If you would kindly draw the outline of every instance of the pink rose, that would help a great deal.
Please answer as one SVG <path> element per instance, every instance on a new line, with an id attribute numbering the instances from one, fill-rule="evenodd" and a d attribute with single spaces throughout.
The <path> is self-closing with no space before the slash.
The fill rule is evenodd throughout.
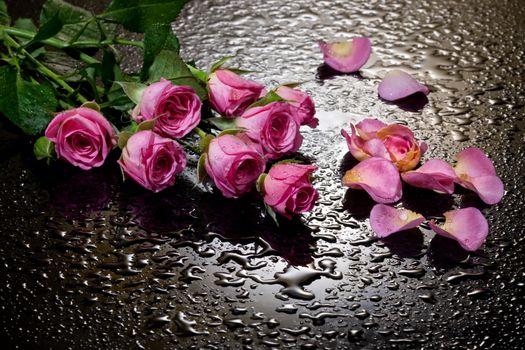
<path id="1" fill-rule="evenodd" d="M 312 128 L 316 128 L 319 122 L 317 118 L 315 118 L 315 107 L 313 101 L 310 96 L 300 90 L 291 88 L 286 86 L 281 86 L 275 91 L 279 96 L 287 101 L 292 107 L 293 113 L 300 125 L 307 125 Z"/>
<path id="2" fill-rule="evenodd" d="M 102 165 L 111 150 L 116 143 L 116 136 L 115 131 L 112 126 L 104 117 L 101 113 L 89 108 L 80 107 L 62 112 L 56 115 L 54 119 L 50 122 L 45 132 L 45 136 L 55 144 L 55 148 L 58 158 L 63 159 L 71 164 L 86 170 Z"/>
<path id="3" fill-rule="evenodd" d="M 186 156 L 182 147 L 175 141 L 171 139 L 162 137 L 150 130 L 136 132 L 129 138 L 125 147 L 122 152 L 121 158 L 118 162 L 123 171 L 131 178 L 142 186 L 154 192 L 158 192 L 174 184 L 177 175 L 181 173 L 186 166 Z"/>
<path id="4" fill-rule="evenodd" d="M 425 143 L 418 143 L 410 129 L 404 126 L 397 124 L 392 124 L 388 125 L 376 119 L 366 119 L 355 125 L 351 124 L 352 134 L 351 136 L 342 128 L 341 134 L 345 137 L 350 151 L 355 158 L 360 161 L 372 157 L 379 157 L 387 159 L 394 163 L 400 172 L 404 172 L 414 169 L 419 162 L 427 147 Z"/>
<path id="5" fill-rule="evenodd" d="M 209 99 L 212 106 L 217 112 L 226 117 L 233 117 L 241 115 L 245 111 L 247 107 L 253 103 L 265 94 L 264 86 L 255 82 L 241 78 L 240 76 L 226 69 L 219 69 L 210 75 L 208 83 Z"/>
<path id="6" fill-rule="evenodd" d="M 212 140 L 205 155 L 205 170 L 225 197 L 232 198 L 237 198 L 250 191 L 260 174 L 264 171 L 266 163 L 253 144 L 247 138 L 242 135 L 223 135 Z"/>
<path id="7" fill-rule="evenodd" d="M 264 202 L 276 212 L 290 219 L 292 215 L 310 211 L 319 197 L 317 190 L 312 185 L 310 181 L 310 174 L 316 170 L 316 166 L 290 163 L 280 163 L 274 165 L 264 179 L 262 192 L 264 196 Z"/>
<path id="8" fill-rule="evenodd" d="M 273 102 L 263 106 L 250 108 L 239 118 L 237 118 L 237 126 L 246 129 L 247 136 L 254 142 L 259 144 L 264 155 L 269 159 L 277 159 L 284 155 L 295 152 L 300 148 L 303 139 L 300 133 L 300 124 L 294 117 L 289 104 L 282 102 Z"/>
<path id="9" fill-rule="evenodd" d="M 134 117 L 137 122 L 148 120 L 156 119 L 153 130 L 164 137 L 177 138 L 181 138 L 186 135 L 194 128 L 198 125 L 201 119 L 201 108 L 202 104 L 198 96 L 191 87 L 174 85 L 168 80 L 161 78 L 160 81 L 152 84 L 144 90 L 139 106 L 141 115 L 137 115 L 135 110 Z"/>

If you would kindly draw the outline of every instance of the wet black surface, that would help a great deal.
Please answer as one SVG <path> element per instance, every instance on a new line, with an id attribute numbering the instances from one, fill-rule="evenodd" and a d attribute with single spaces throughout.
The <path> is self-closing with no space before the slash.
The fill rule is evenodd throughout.
<path id="1" fill-rule="evenodd" d="M 524 172 L 524 88 L 525 10 L 521 1 L 329 1 L 273 1 L 220 0 L 191 2 L 173 27 L 182 41 L 184 56 L 204 68 L 221 57 L 240 51 L 231 64 L 259 71 L 250 76 L 271 86 L 289 81 L 307 81 L 304 87 L 314 97 L 321 123 L 319 130 L 308 131 L 301 151 L 319 166 L 317 187 L 322 197 L 312 213 L 276 228 L 253 198 L 227 200 L 205 187 L 194 187 L 192 173 L 187 173 L 173 188 L 154 195 L 130 183 L 122 184 L 117 165 L 110 160 L 103 168 L 85 172 L 57 162 L 49 167 L 32 159 L 31 144 L 8 125 L 0 125 L 0 232 L 1 246 L 0 323 L 4 348 L 62 348 L 154 349 L 193 348 L 335 348 L 522 349 L 524 339 Z M 483 210 L 490 224 L 489 239 L 479 251 L 468 254 L 452 241 L 434 235 L 427 228 L 400 233 L 381 241 L 374 239 L 367 218 L 372 202 L 364 193 L 341 187 L 340 174 L 351 166 L 340 128 L 368 116 L 409 125 L 431 148 L 425 157 L 452 160 L 457 151 L 472 145 L 483 148 L 491 156 L 508 192 L 500 204 L 488 208 L 467 190 L 448 197 L 405 187 L 403 206 L 434 217 L 453 207 L 475 206 Z M 337 75 L 321 66 L 322 58 L 315 41 L 349 37 L 363 35 L 371 37 L 377 61 L 358 75 Z M 379 80 L 391 67 L 406 70 L 431 87 L 428 103 L 412 109 L 380 101 L 376 93 Z"/>

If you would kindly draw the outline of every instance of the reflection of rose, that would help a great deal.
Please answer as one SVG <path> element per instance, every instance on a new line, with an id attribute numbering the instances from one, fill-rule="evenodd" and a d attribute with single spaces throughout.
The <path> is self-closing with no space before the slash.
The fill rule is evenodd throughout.
<path id="1" fill-rule="evenodd" d="M 372 157 L 380 157 L 392 161 L 401 172 L 414 169 L 419 162 L 420 158 L 427 149 L 426 143 L 418 144 L 411 130 L 404 126 L 397 124 L 392 124 L 388 125 L 376 119 L 366 119 L 355 125 L 351 124 L 352 135 L 349 135 L 343 128 L 341 132 L 347 141 L 349 150 L 356 159 L 360 161 Z"/>
<path id="2" fill-rule="evenodd" d="M 60 173 L 54 178 L 55 180 L 49 191 L 50 195 L 50 205 L 62 215 L 67 217 L 90 213 L 102 210 L 107 206 L 111 199 L 113 186 L 117 184 L 117 179 L 114 174 L 110 173 L 90 171 L 86 172 L 82 171 L 77 171 L 73 168 L 68 169 L 60 169 Z"/>

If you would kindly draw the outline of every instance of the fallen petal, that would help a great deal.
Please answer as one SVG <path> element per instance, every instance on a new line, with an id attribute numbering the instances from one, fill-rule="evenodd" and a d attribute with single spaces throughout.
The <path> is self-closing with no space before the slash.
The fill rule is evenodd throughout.
<path id="1" fill-rule="evenodd" d="M 401 174 L 402 179 L 411 186 L 433 190 L 435 192 L 451 194 L 454 192 L 454 183 L 457 177 L 453 167 L 443 160 L 433 159 L 428 161 L 419 168 L 415 170 L 406 172 Z"/>
<path id="2" fill-rule="evenodd" d="M 440 226 L 431 220 L 429 224 L 433 231 L 442 236 L 456 240 L 466 251 L 474 251 L 481 247 L 485 240 L 488 234 L 488 225 L 487 221 L 481 212 L 476 208 L 471 207 L 445 212 L 444 215 L 446 220 L 444 224 Z"/>
<path id="3" fill-rule="evenodd" d="M 460 185 L 477 193 L 482 200 L 487 204 L 495 204 L 499 202 L 505 193 L 504 186 L 501 180 L 497 175 L 492 162 L 482 150 L 475 147 L 464 149 L 456 155 L 457 163 L 455 168 L 455 172 L 457 176 L 456 181 Z"/>
<path id="4" fill-rule="evenodd" d="M 342 180 L 343 185 L 355 189 L 363 189 L 371 196 L 373 200 L 379 203 L 392 203 L 397 201 L 401 198 L 402 192 L 402 188 L 398 170 L 393 163 L 383 158 L 377 157 L 373 157 L 362 161 L 353 168 L 346 172 Z"/>
<path id="5" fill-rule="evenodd" d="M 418 226 L 426 220 L 421 214 L 405 209 L 399 209 L 383 204 L 376 204 L 372 209 L 370 213 L 370 224 L 372 229 L 378 237 L 383 238 L 388 236 L 393 233 L 410 229 Z"/>
<path id="6" fill-rule="evenodd" d="M 429 89 L 424 85 L 419 83 L 409 74 L 399 70 L 392 70 L 385 75 L 378 88 L 379 96 L 383 99 L 389 101 L 393 101 L 401 99 L 420 92 L 426 95 L 429 93 Z"/>
<path id="7" fill-rule="evenodd" d="M 367 38 L 360 37 L 356 38 L 353 38 L 351 42 L 339 42 L 327 43 L 323 41 L 319 41 L 319 46 L 323 54 L 325 63 L 332 68 L 340 72 L 347 73 L 357 72 L 369 59 L 371 52 L 371 41 Z"/>

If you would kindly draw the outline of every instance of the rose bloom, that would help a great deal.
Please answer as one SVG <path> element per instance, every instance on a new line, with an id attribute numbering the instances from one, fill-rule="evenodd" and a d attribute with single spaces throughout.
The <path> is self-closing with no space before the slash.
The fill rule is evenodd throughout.
<path id="1" fill-rule="evenodd" d="M 300 148 L 303 139 L 300 133 L 300 124 L 293 115 L 290 105 L 284 102 L 273 102 L 263 106 L 250 108 L 241 117 L 237 119 L 236 126 L 246 129 L 246 135 L 254 142 L 258 143 L 264 155 L 269 159 L 277 159 L 284 155 L 295 152 Z"/>
<path id="2" fill-rule="evenodd" d="M 134 134 L 129 138 L 125 147 L 122 152 L 121 158 L 118 162 L 124 173 L 142 186 L 154 192 L 158 192 L 174 184 L 176 179 L 176 175 L 180 174 L 186 166 L 187 161 L 183 148 L 175 141 L 171 139 L 163 137 L 150 130 L 144 130 Z"/>
<path id="3" fill-rule="evenodd" d="M 273 165 L 266 177 L 264 179 L 262 191 L 264 195 L 264 202 L 271 207 L 276 212 L 290 219 L 293 214 L 297 214 L 310 211 L 319 197 L 317 190 L 312 185 L 310 181 L 310 174 L 316 170 L 316 166 L 290 163 L 282 163 Z"/>
<path id="4" fill-rule="evenodd" d="M 355 125 L 351 124 L 352 134 L 351 136 L 342 128 L 341 133 L 346 139 L 351 154 L 359 161 L 372 157 L 380 157 L 392 161 L 401 173 L 414 169 L 419 162 L 421 157 L 427 149 L 427 145 L 423 143 L 418 144 L 411 130 L 404 126 L 397 124 L 392 124 L 388 125 L 376 119 L 366 119 Z"/>
<path id="5" fill-rule="evenodd" d="M 264 86 L 256 82 L 244 79 L 231 71 L 224 69 L 220 69 L 210 74 L 208 83 L 209 99 L 214 110 L 226 117 L 233 117 L 241 115 L 245 111 L 247 107 L 253 103 L 265 94 Z"/>
<path id="6" fill-rule="evenodd" d="M 54 119 L 50 122 L 45 132 L 45 136 L 55 144 L 55 149 L 57 157 L 66 161 L 85 170 L 101 166 L 116 143 L 116 136 L 115 131 L 112 126 L 104 117 L 101 113 L 89 108 L 81 107 L 62 112 L 56 115 Z"/>
<path id="7" fill-rule="evenodd" d="M 302 91 L 298 89 L 294 89 L 286 86 L 280 86 L 276 91 L 277 95 L 286 100 L 292 107 L 292 111 L 300 125 L 306 125 L 312 128 L 316 128 L 319 122 L 317 118 L 315 118 L 315 106 L 311 97 Z"/>
<path id="8" fill-rule="evenodd" d="M 202 104 L 198 96 L 191 87 L 183 86 L 177 86 L 162 77 L 160 81 L 152 84 L 145 89 L 141 97 L 139 108 L 140 114 L 136 116 L 134 111 L 134 119 L 138 122 L 155 119 L 155 124 L 153 131 L 164 137 L 176 138 L 180 138 L 186 135 L 194 128 L 198 125 L 201 119 L 201 108 Z"/>
<path id="9" fill-rule="evenodd" d="M 266 164 L 265 160 L 246 136 L 237 134 L 239 135 L 223 135 L 216 138 L 211 141 L 207 151 L 204 155 L 205 159 L 205 170 L 225 197 L 232 198 L 237 198 L 250 191 L 257 179 L 264 170 Z"/>

